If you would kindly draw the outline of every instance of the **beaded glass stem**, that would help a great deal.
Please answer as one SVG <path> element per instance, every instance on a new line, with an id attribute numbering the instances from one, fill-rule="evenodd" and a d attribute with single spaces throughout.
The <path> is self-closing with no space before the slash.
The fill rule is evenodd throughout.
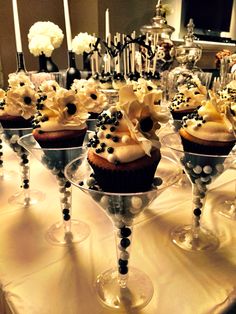
<path id="1" fill-rule="evenodd" d="M 81 221 L 72 219 L 71 202 L 72 198 L 71 184 L 64 175 L 64 168 L 71 160 L 79 156 L 83 149 L 82 147 L 60 148 L 41 148 L 32 135 L 28 134 L 20 138 L 19 143 L 45 166 L 54 176 L 57 180 L 60 198 L 61 211 L 62 215 L 62 219 L 50 226 L 46 234 L 46 238 L 51 244 L 58 245 L 69 245 L 72 243 L 78 243 L 87 238 L 90 232 L 90 229 L 87 224 Z"/>
<path id="2" fill-rule="evenodd" d="M 21 190 L 9 198 L 9 203 L 14 204 L 21 205 L 27 207 L 35 204 L 44 199 L 44 194 L 39 191 L 30 189 L 30 166 L 29 162 L 28 153 L 25 149 L 18 144 L 18 139 L 25 134 L 31 133 L 33 128 L 4 128 L 4 138 L 6 142 L 12 149 L 17 155 L 20 161 L 21 177 Z"/>
<path id="3" fill-rule="evenodd" d="M 79 188 L 94 200 L 105 212 L 113 223 L 116 239 L 117 262 L 116 267 L 109 269 L 98 275 L 95 283 L 95 287 L 99 300 L 104 304 L 112 309 L 127 310 L 140 309 L 146 305 L 151 299 L 153 294 L 153 286 L 151 281 L 147 275 L 141 270 L 130 266 L 130 251 L 132 242 L 133 230 L 133 224 L 138 215 L 155 200 L 157 196 L 179 179 L 180 172 L 175 162 L 162 156 L 162 159 L 158 166 L 158 170 L 154 182 L 153 188 L 146 192 L 136 193 L 110 193 L 101 191 L 96 182 L 95 178 L 87 161 L 87 154 L 85 150 L 83 155 L 67 165 L 65 169 L 65 174 L 69 181 Z"/>
<path id="4" fill-rule="evenodd" d="M 183 168 L 192 185 L 192 195 L 193 217 L 193 223 L 189 225 L 178 226 L 173 229 L 171 233 L 171 238 L 174 243 L 183 249 L 191 251 L 214 250 L 219 246 L 219 241 L 217 237 L 201 223 L 202 214 L 205 198 L 207 195 L 208 190 L 211 183 L 230 167 L 235 158 L 235 154 L 223 155 L 210 155 L 191 153 L 184 151 L 182 145 L 179 135 L 174 133 L 163 136 L 162 140 L 162 144 L 169 148 L 173 154 L 174 157 L 179 161 Z"/>

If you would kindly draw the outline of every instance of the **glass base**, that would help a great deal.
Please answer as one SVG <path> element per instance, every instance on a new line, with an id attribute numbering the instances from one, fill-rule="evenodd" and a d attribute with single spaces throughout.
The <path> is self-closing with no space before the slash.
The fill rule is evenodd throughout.
<path id="1" fill-rule="evenodd" d="M 226 201 L 225 204 L 226 204 L 224 208 L 222 208 L 219 210 L 219 214 L 220 214 L 225 217 L 232 220 L 236 220 L 236 201 L 234 200 L 230 201 Z"/>
<path id="2" fill-rule="evenodd" d="M 86 223 L 79 221 L 71 219 L 71 225 L 69 233 L 65 231 L 64 221 L 60 221 L 52 225 L 48 230 L 46 234 L 46 238 L 49 243 L 54 245 L 65 246 L 75 243 L 79 243 L 86 239 L 89 235 L 90 233 L 90 229 L 88 225 Z"/>
<path id="3" fill-rule="evenodd" d="M 135 268 L 130 267 L 129 270 L 127 288 L 121 288 L 118 283 L 118 272 L 116 268 L 110 269 L 104 272 L 98 276 L 95 285 L 96 290 L 98 297 L 102 304 L 110 308 L 118 310 L 124 310 L 126 311 L 136 309 L 140 309 L 147 305 L 151 299 L 154 291 L 153 286 L 151 281 L 147 275 L 141 271 Z"/>
<path id="4" fill-rule="evenodd" d="M 202 227 L 200 227 L 198 235 L 199 236 L 194 238 L 192 225 L 188 225 L 184 226 L 179 226 L 175 228 L 175 229 L 171 231 L 171 238 L 174 243 L 181 248 L 185 250 L 192 251 L 212 251 L 218 248 L 219 244 L 219 241 L 217 237 L 210 231 Z"/>
<path id="5" fill-rule="evenodd" d="M 8 200 L 9 204 L 21 205 L 22 206 L 26 207 L 30 206 L 35 205 L 45 199 L 45 195 L 43 192 L 36 190 L 30 190 L 30 189 L 26 192 L 22 190 L 21 191 L 16 193 L 9 198 Z"/>

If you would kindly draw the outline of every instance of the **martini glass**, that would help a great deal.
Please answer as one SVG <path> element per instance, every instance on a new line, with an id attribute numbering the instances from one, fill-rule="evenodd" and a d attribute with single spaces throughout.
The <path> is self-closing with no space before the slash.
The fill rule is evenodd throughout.
<path id="1" fill-rule="evenodd" d="M 17 155 L 20 161 L 21 183 L 21 189 L 10 197 L 8 201 L 10 204 L 14 204 L 21 205 L 25 207 L 31 206 L 36 204 L 41 201 L 44 200 L 45 196 L 41 191 L 30 189 L 30 166 L 28 152 L 22 147 L 18 143 L 18 139 L 22 136 L 26 134 L 31 134 L 33 128 L 3 128 L 3 134 L 4 140 Z"/>
<path id="2" fill-rule="evenodd" d="M 149 191 L 137 193 L 113 193 L 103 192 L 98 186 L 91 168 L 87 161 L 87 153 L 85 149 L 84 154 L 67 165 L 65 169 L 65 174 L 70 182 L 83 191 L 97 203 L 105 212 L 113 223 L 116 240 L 117 266 L 105 271 L 97 277 L 95 284 L 96 291 L 99 301 L 110 308 L 120 310 L 128 310 L 139 309 L 145 306 L 151 300 L 153 293 L 153 286 L 151 280 L 143 271 L 129 265 L 130 251 L 133 234 L 133 225 L 135 220 L 156 198 L 161 193 L 178 179 L 179 172 L 178 168 L 173 160 L 169 159 L 167 165 L 165 159 L 165 169 L 159 164 L 157 169 L 161 168 L 161 177 L 158 176 L 158 169 L 154 181 L 155 185 Z M 176 179 L 173 181 L 173 172 L 176 172 Z M 171 168 L 171 172 L 167 171 Z"/>
<path id="3" fill-rule="evenodd" d="M 230 167 L 235 158 L 235 156 L 232 152 L 227 155 L 211 155 L 191 153 L 184 151 L 179 134 L 171 133 L 162 137 L 162 144 L 170 149 L 173 155 L 181 164 L 192 185 L 192 201 L 193 213 L 192 224 L 188 225 L 178 226 L 173 229 L 171 233 L 171 240 L 182 249 L 192 251 L 215 250 L 219 245 L 219 241 L 213 232 L 207 229 L 201 222 L 202 213 L 206 197 L 210 184 Z"/>
<path id="4" fill-rule="evenodd" d="M 9 180 L 13 179 L 16 175 L 17 175 L 15 171 L 9 171 L 5 169 L 4 168 L 4 163 L 3 158 L 4 154 L 3 145 L 4 144 L 3 141 L 4 130 L 1 124 L 0 125 L 0 179 Z"/>
<path id="5" fill-rule="evenodd" d="M 236 179 L 235 177 L 234 188 L 234 194 L 233 198 L 225 201 L 225 202 L 218 212 L 225 217 L 232 220 L 236 220 Z M 235 172 L 236 175 L 236 159 L 235 161 L 232 165 L 231 170 L 232 168 Z M 235 155 L 235 159 L 236 157 L 236 147 L 234 147 L 233 151 Z"/>
<path id="6" fill-rule="evenodd" d="M 46 238 L 51 244 L 63 246 L 81 242 L 87 238 L 90 232 L 89 226 L 85 223 L 71 218 L 72 214 L 72 191 L 71 184 L 64 175 L 64 168 L 69 162 L 79 156 L 83 150 L 82 146 L 65 148 L 41 148 L 31 133 L 27 135 L 23 136 L 19 139 L 19 144 L 32 154 L 38 160 L 54 175 L 57 180 L 60 198 L 60 202 L 62 217 L 62 219 L 52 225 L 47 231 Z"/>

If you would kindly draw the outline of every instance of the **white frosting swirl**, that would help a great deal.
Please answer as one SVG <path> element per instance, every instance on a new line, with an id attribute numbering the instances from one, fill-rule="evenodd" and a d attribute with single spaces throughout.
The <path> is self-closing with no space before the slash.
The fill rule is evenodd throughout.
<path id="1" fill-rule="evenodd" d="M 236 121 L 235 114 L 232 113 L 230 106 L 221 100 L 218 99 L 211 94 L 211 99 L 207 101 L 202 101 L 202 106 L 198 109 L 197 113 L 191 116 L 187 116 L 183 118 L 184 123 L 184 127 L 187 132 L 193 136 L 197 138 L 209 141 L 220 141 L 225 142 L 232 141 L 236 140 L 235 134 L 236 130 Z"/>

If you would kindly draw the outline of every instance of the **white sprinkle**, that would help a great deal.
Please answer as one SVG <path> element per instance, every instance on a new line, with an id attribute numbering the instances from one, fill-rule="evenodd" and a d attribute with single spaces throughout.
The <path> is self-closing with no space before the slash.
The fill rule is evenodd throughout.
<path id="1" fill-rule="evenodd" d="M 216 170 L 220 173 L 222 173 L 224 171 L 224 167 L 223 164 L 218 164 L 214 167 L 216 167 Z"/>
<path id="2" fill-rule="evenodd" d="M 104 132 L 102 131 L 98 131 L 97 135 L 99 139 L 105 138 L 104 137 Z"/>
<path id="3" fill-rule="evenodd" d="M 114 163 L 116 161 L 116 157 L 115 154 L 110 154 L 109 153 L 108 160 L 110 163 Z"/>

